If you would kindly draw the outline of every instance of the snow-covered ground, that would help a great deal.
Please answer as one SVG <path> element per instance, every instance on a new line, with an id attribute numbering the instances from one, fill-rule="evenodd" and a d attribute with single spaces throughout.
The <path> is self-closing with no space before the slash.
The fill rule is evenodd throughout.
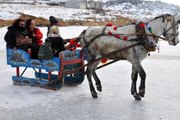
<path id="1" fill-rule="evenodd" d="M 0 31 L 0 120 L 179 120 L 180 118 L 180 55 L 180 44 L 174 47 L 169 46 L 166 42 L 161 42 L 160 53 L 155 52 L 151 54 L 151 56 L 144 60 L 142 64 L 147 73 L 146 86 L 146 97 L 141 101 L 135 101 L 130 93 L 131 77 L 131 64 L 125 61 L 121 61 L 97 71 L 99 76 L 102 81 L 103 92 L 99 94 L 99 99 L 93 99 L 90 94 L 87 79 L 79 86 L 65 86 L 61 89 L 57 91 L 52 91 L 40 88 L 25 86 L 16 86 L 12 84 L 11 76 L 15 74 L 15 69 L 6 65 L 6 60 L 5 43 L 3 38 L 7 28 L 1 28 Z M 64 38 L 70 38 L 78 36 L 82 30 L 87 27 L 60 27 L 61 33 Z M 40 28 L 43 32 L 46 36 L 46 28 Z M 28 71 L 29 76 L 33 76 L 33 71 Z"/>
<path id="2" fill-rule="evenodd" d="M 9 20 L 15 19 L 19 17 L 20 17 L 21 13 L 22 13 L 35 16 L 38 17 L 42 17 L 48 19 L 50 15 L 51 17 L 52 15 L 58 18 L 65 20 L 94 20 L 94 18 L 98 20 L 98 19 L 103 20 L 112 19 L 116 18 L 113 16 L 108 14 L 106 15 L 99 14 L 93 13 L 95 12 L 91 10 L 77 9 L 66 8 L 58 6 L 51 6 L 44 4 L 31 5 L 27 4 L 0 4 L 0 19 Z"/>

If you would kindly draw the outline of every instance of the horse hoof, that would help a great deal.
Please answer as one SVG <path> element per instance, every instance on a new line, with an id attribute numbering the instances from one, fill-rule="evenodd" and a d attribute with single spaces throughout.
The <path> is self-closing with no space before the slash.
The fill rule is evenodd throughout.
<path id="1" fill-rule="evenodd" d="M 143 90 L 139 90 L 139 95 L 142 97 L 146 96 L 145 95 L 145 91 Z"/>
<path id="2" fill-rule="evenodd" d="M 98 91 L 101 92 L 102 92 L 102 86 L 100 85 L 98 85 L 96 86 Z"/>
<path id="3" fill-rule="evenodd" d="M 92 92 L 92 97 L 94 98 L 98 98 L 98 96 L 96 92 Z"/>
<path id="4" fill-rule="evenodd" d="M 136 101 L 137 100 L 141 100 L 141 98 L 139 94 L 135 93 L 133 95 Z"/>
<path id="5" fill-rule="evenodd" d="M 140 96 L 143 97 L 146 95 L 143 93 L 139 93 Z"/>
<path id="6" fill-rule="evenodd" d="M 140 101 L 141 99 L 141 97 L 139 96 L 134 96 L 135 100 L 136 100 Z"/>

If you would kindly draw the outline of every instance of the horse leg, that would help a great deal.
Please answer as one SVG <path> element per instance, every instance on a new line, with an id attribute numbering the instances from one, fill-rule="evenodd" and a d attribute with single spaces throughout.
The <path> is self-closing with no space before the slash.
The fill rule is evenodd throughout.
<path id="1" fill-rule="evenodd" d="M 139 94 L 137 93 L 136 84 L 138 76 L 138 73 L 133 64 L 132 69 L 132 73 L 131 77 L 132 81 L 131 88 L 131 93 L 134 97 L 136 100 L 141 100 L 141 98 Z"/>
<path id="2" fill-rule="evenodd" d="M 102 92 L 102 89 L 101 82 L 98 77 L 95 71 L 94 70 L 92 74 L 94 78 L 96 83 L 96 87 L 99 92 Z"/>
<path id="3" fill-rule="evenodd" d="M 139 95 L 142 97 L 146 96 L 145 95 L 145 84 L 146 74 L 143 68 L 142 67 L 141 65 L 141 69 L 139 74 L 141 78 L 141 80 L 139 88 Z"/>
<path id="4" fill-rule="evenodd" d="M 89 83 L 90 91 L 92 95 L 93 98 L 97 98 L 98 96 L 97 97 L 97 92 L 95 90 L 93 84 L 92 79 L 91 75 L 92 77 L 92 65 L 88 66 L 87 65 L 86 75 L 87 73 L 87 78 Z"/>
<path id="5" fill-rule="evenodd" d="M 142 97 L 144 97 L 145 93 L 145 84 L 146 74 L 143 68 L 140 63 L 136 65 L 136 69 L 138 72 L 140 76 L 141 80 L 139 88 L 139 95 Z"/>
<path id="6" fill-rule="evenodd" d="M 96 87 L 98 91 L 102 92 L 102 89 L 101 82 L 96 73 L 96 71 L 95 71 L 99 63 L 100 62 L 96 62 L 94 65 L 93 69 L 92 74 L 96 83 Z"/>

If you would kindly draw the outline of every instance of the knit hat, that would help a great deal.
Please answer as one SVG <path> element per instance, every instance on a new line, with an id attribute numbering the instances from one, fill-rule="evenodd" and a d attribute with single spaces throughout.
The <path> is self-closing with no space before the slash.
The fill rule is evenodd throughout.
<path id="1" fill-rule="evenodd" d="M 50 15 L 49 20 L 51 24 L 56 23 L 58 23 L 58 20 L 53 16 L 51 16 Z"/>

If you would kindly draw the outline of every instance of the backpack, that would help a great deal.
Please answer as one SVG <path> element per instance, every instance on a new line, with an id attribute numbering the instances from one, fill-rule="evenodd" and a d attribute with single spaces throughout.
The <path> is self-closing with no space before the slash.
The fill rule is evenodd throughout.
<path id="1" fill-rule="evenodd" d="M 51 47 L 53 51 L 53 53 L 55 57 L 59 57 L 59 52 L 63 51 L 64 49 L 65 51 L 64 43 L 63 39 L 60 37 L 49 37 L 44 41 L 49 42 L 51 43 Z"/>
<path id="2" fill-rule="evenodd" d="M 38 53 L 38 59 L 45 60 L 47 60 L 53 58 L 53 52 L 51 48 L 51 42 L 46 42 L 40 46 Z"/>

